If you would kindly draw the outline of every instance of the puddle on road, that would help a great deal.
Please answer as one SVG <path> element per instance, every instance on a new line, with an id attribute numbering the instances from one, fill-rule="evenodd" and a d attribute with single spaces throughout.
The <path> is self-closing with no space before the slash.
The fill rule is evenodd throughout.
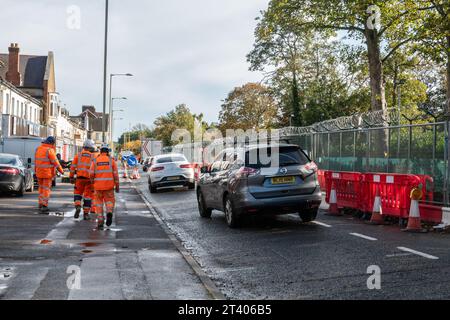
<path id="1" fill-rule="evenodd" d="M 96 247 L 102 244 L 93 242 L 88 242 L 86 243 L 81 243 L 78 245 L 83 246 L 88 248 L 89 247 Z"/>

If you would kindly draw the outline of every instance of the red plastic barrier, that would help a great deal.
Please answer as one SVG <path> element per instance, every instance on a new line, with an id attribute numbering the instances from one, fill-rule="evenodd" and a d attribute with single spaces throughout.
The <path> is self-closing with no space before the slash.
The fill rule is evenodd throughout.
<path id="1" fill-rule="evenodd" d="M 337 196 L 337 204 L 339 208 L 347 208 L 360 209 L 361 187 L 362 174 L 355 172 L 335 172 L 327 171 L 325 173 L 325 177 L 327 189 L 326 201 L 329 203 L 332 185 L 334 184 Z"/>
<path id="2" fill-rule="evenodd" d="M 422 221 L 439 224 L 442 222 L 443 214 L 443 209 L 442 207 L 424 204 L 420 204 L 420 216 Z"/>
<path id="3" fill-rule="evenodd" d="M 318 174 L 318 179 L 320 187 L 322 191 L 327 191 L 327 188 L 326 179 L 325 175 L 327 171 L 321 170 L 319 170 L 317 176 Z"/>
<path id="4" fill-rule="evenodd" d="M 360 210 L 364 212 L 370 212 L 373 210 L 373 206 L 377 190 L 378 187 L 379 189 L 381 199 L 383 215 L 392 216 L 400 218 L 408 218 L 411 203 L 410 194 L 412 189 L 418 187 L 421 183 L 422 180 L 418 177 L 414 175 L 390 174 L 375 174 L 370 173 L 362 175 L 361 190 L 360 188 L 361 195 L 360 199 L 361 203 Z"/>

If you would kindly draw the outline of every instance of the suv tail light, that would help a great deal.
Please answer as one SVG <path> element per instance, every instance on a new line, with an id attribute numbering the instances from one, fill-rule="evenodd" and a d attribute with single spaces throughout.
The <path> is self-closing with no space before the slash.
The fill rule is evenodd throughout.
<path id="1" fill-rule="evenodd" d="M 247 177 L 254 176 L 260 173 L 260 170 L 252 168 L 246 167 L 242 167 L 237 173 L 237 177 L 239 178 L 243 177 Z"/>
<path id="2" fill-rule="evenodd" d="M 314 173 L 318 171 L 318 166 L 314 163 L 316 162 L 311 162 L 305 165 L 305 169 L 309 171 L 313 171 Z"/>
<path id="3" fill-rule="evenodd" d="M 0 169 L 0 173 L 8 174 L 13 175 L 17 175 L 19 174 L 19 170 L 15 168 L 2 168 L 4 169 Z"/>
<path id="4" fill-rule="evenodd" d="M 155 167 L 150 170 L 153 172 L 163 171 L 164 169 L 164 167 Z"/>
<path id="5" fill-rule="evenodd" d="M 185 169 L 189 169 L 193 168 L 193 165 L 191 164 L 184 164 L 179 166 L 181 167 L 179 168 Z"/>

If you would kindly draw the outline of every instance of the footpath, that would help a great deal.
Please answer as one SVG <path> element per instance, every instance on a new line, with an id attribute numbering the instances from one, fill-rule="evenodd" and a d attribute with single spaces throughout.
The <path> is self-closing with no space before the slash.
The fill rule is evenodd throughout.
<path id="1" fill-rule="evenodd" d="M 176 238 L 168 233 L 163 224 L 146 201 L 140 195 L 132 183 L 123 180 L 120 194 L 116 194 L 116 213 L 112 227 L 101 232 L 96 229 L 95 217 L 90 221 L 75 221 L 74 216 L 72 185 L 59 183 L 54 189 L 49 207 L 53 213 L 48 216 L 39 215 L 37 208 L 37 193 L 28 193 L 22 198 L 10 196 L 0 196 L 0 299 L 75 300 L 85 300 L 98 299 L 102 300 L 221 299 L 220 293 L 215 290 L 197 269 L 195 262 L 184 250 Z"/>

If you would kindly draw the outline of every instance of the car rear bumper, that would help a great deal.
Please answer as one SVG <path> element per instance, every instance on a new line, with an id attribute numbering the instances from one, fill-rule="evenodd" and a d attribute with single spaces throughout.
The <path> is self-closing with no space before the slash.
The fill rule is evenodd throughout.
<path id="1" fill-rule="evenodd" d="M 280 197 L 260 199 L 255 199 L 250 193 L 240 194 L 235 194 L 233 198 L 235 207 L 241 214 L 283 214 L 297 212 L 307 209 L 318 208 L 322 201 L 322 193 L 318 187 L 312 194 Z"/>
<path id="2" fill-rule="evenodd" d="M 20 191 L 19 190 L 22 182 L 22 178 L 20 177 L 12 177 L 8 179 L 4 179 L 0 181 L 0 190 L 6 192 Z"/>
<path id="3" fill-rule="evenodd" d="M 192 178 L 187 178 L 189 179 L 184 178 L 182 179 L 171 181 L 167 180 L 163 180 L 156 182 L 155 181 L 152 185 L 157 188 L 166 188 L 182 186 L 188 186 L 195 183 L 195 180 Z"/>

